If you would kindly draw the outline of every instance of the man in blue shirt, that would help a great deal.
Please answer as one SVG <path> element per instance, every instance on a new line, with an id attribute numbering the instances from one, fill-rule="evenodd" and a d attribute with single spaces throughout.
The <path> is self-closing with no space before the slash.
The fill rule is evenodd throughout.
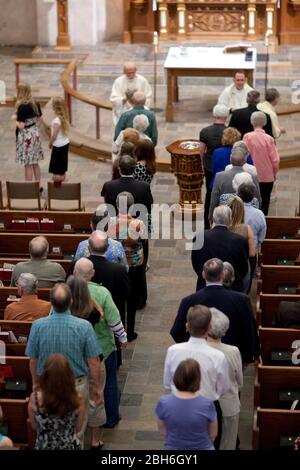
<path id="1" fill-rule="evenodd" d="M 40 374 L 42 374 L 46 360 L 51 354 L 58 353 L 64 354 L 68 360 L 75 377 L 77 390 L 84 398 L 86 405 L 86 412 L 87 414 L 89 397 L 88 388 L 88 374 L 94 382 L 93 393 L 91 397 L 97 407 L 103 400 L 103 379 L 101 372 L 100 356 L 102 356 L 102 351 L 93 328 L 91 324 L 86 320 L 78 318 L 72 315 L 69 309 L 72 301 L 71 291 L 66 284 L 56 284 L 50 293 L 50 298 L 52 306 L 52 312 L 50 316 L 38 320 L 34 322 L 31 329 L 25 354 L 30 357 L 30 369 L 32 377 L 33 389 L 37 388 Z M 82 437 L 87 423 L 87 415 L 86 422 L 81 431 Z"/>
<path id="2" fill-rule="evenodd" d="M 257 247 L 264 241 L 266 234 L 266 229 L 267 229 L 265 216 L 263 212 L 259 209 L 253 206 L 252 201 L 255 195 L 255 187 L 253 183 L 244 183 L 239 186 L 237 195 L 243 200 L 245 213 L 244 219 L 244 223 L 248 224 L 252 229 Z"/>

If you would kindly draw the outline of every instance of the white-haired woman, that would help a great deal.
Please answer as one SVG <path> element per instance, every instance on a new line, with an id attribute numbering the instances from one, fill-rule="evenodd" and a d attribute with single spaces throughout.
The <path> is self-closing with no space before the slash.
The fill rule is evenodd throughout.
<path id="1" fill-rule="evenodd" d="M 237 149 L 238 149 L 244 152 L 245 156 L 246 158 L 247 156 L 247 161 L 243 166 L 244 171 L 248 172 L 251 176 L 253 176 L 257 177 L 257 171 L 255 167 L 247 145 L 241 140 L 235 142 L 232 147 L 232 150 Z M 225 167 L 225 171 L 227 171 L 231 169 L 233 164 L 229 164 Z"/>
<path id="2" fill-rule="evenodd" d="M 265 215 L 268 215 L 268 211 L 269 207 L 271 194 L 279 167 L 280 158 L 273 137 L 265 133 L 263 128 L 266 124 L 267 120 L 265 113 L 258 111 L 251 114 L 251 123 L 255 131 L 245 134 L 243 139 L 250 151 L 256 168 L 260 189 L 262 201 L 261 209 Z"/>
<path id="3" fill-rule="evenodd" d="M 222 343 L 221 340 L 225 335 L 229 327 L 229 321 L 228 317 L 216 308 L 211 308 L 212 317 L 211 322 L 211 329 L 208 338 L 209 345 L 223 352 L 228 363 L 229 369 L 229 389 L 227 393 L 222 396 L 219 400 L 222 412 L 222 433 L 220 446 L 220 450 L 235 450 L 237 441 L 240 407 L 239 391 L 243 385 L 243 375 L 241 354 L 238 348 L 234 346 Z"/>
<path id="4" fill-rule="evenodd" d="M 146 136 L 145 132 L 148 128 L 150 124 L 147 116 L 143 114 L 138 114 L 140 115 L 136 115 L 133 120 L 133 128 L 137 130 L 138 131 L 140 136 L 140 140 L 150 140 L 151 142 L 151 138 L 147 135 Z"/>

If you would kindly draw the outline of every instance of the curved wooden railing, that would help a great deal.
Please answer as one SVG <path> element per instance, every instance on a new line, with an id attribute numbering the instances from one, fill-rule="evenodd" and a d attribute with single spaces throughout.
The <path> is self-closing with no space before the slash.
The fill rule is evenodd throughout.
<path id="1" fill-rule="evenodd" d="M 60 65 L 68 65 L 60 77 L 60 82 L 64 90 L 66 105 L 68 109 L 70 122 L 72 125 L 72 98 L 94 107 L 96 111 L 96 139 L 100 139 L 100 109 L 112 110 L 111 103 L 107 102 L 98 101 L 85 96 L 77 91 L 77 75 L 78 59 L 49 59 L 45 58 L 35 59 L 21 59 L 15 59 L 16 87 L 20 82 L 20 66 L 23 65 L 53 64 Z M 68 79 L 72 76 L 72 87 L 70 84 Z"/>

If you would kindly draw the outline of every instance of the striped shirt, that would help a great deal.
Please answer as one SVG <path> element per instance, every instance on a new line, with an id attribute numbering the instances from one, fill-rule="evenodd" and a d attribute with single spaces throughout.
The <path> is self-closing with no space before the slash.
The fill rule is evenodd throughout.
<path id="1" fill-rule="evenodd" d="M 28 356 L 37 360 L 37 375 L 41 375 L 44 369 L 45 363 L 50 354 L 60 353 L 65 355 L 75 376 L 78 377 L 87 375 L 88 371 L 87 359 L 96 357 L 102 354 L 102 349 L 99 344 L 92 326 L 88 321 L 75 317 L 68 310 L 64 313 L 58 313 L 54 311 L 50 316 L 35 321 L 32 325 L 25 353 Z"/>

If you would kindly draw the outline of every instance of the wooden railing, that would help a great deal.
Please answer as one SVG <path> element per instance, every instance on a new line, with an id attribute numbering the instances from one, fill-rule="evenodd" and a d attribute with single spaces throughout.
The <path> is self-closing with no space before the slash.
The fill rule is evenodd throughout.
<path id="1" fill-rule="evenodd" d="M 78 61 L 75 59 L 71 60 L 72 59 L 33 59 L 14 59 L 15 66 L 16 82 L 16 87 L 20 82 L 20 65 L 40 65 L 45 64 L 68 65 L 60 77 L 60 82 L 64 90 L 65 101 L 68 110 L 70 123 L 73 124 L 72 107 L 72 97 L 82 102 L 95 107 L 96 113 L 96 139 L 100 139 L 100 109 L 112 110 L 112 105 L 108 102 L 101 102 L 85 96 L 77 91 L 77 73 Z M 69 80 L 72 76 L 72 86 L 70 85 Z"/>

